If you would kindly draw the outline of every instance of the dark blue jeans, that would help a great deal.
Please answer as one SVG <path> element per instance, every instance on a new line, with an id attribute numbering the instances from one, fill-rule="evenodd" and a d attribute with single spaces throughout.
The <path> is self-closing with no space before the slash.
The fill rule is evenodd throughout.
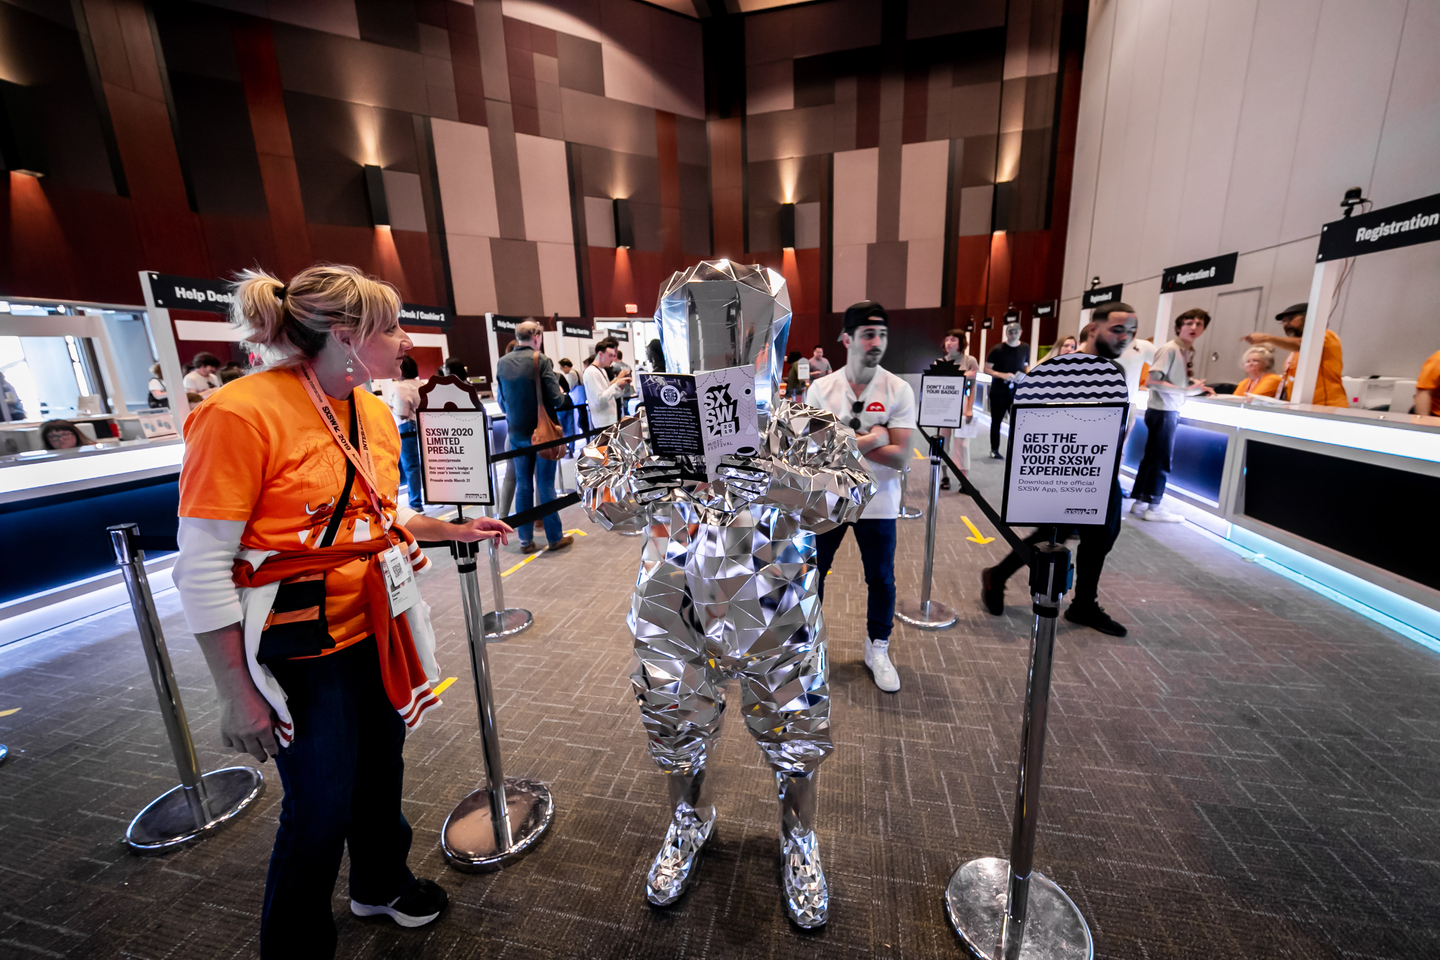
<path id="1" fill-rule="evenodd" d="M 1058 543 L 1079 537 L 1080 543 L 1074 554 L 1074 587 L 1073 602 L 1085 605 L 1098 603 L 1098 585 L 1106 558 L 1113 547 L 1121 528 L 1122 493 L 1118 482 L 1113 482 L 1108 505 L 1109 521 L 1106 525 L 1080 525 L 1036 528 L 1023 542 L 1033 546 L 1051 539 L 1052 530 Z M 1025 565 L 1025 561 L 1013 550 L 992 569 L 992 584 L 1002 590 L 1007 580 Z"/>
<path id="2" fill-rule="evenodd" d="M 532 454 L 518 456 L 510 461 L 516 477 L 516 513 L 522 513 L 536 506 L 538 486 L 538 502 L 543 504 L 555 499 L 555 482 L 557 462 Z M 561 521 L 558 513 L 551 513 L 542 520 L 547 541 L 553 544 L 562 538 L 563 534 Z M 532 543 L 534 535 L 534 523 L 522 525 L 516 529 L 521 543 Z M 520 438 L 513 435 L 508 439 L 512 450 L 532 446 L 530 438 Z"/>
<path id="3" fill-rule="evenodd" d="M 825 579 L 847 531 L 853 529 L 861 555 L 867 588 L 867 628 L 869 639 L 888 640 L 892 634 L 896 592 L 894 574 L 894 557 L 896 545 L 896 519 L 862 519 L 816 536 L 816 562 L 821 573 L 819 596 L 823 605 L 825 589 Z"/>
<path id="4" fill-rule="evenodd" d="M 412 424 L 402 425 L 400 434 L 401 440 L 400 463 L 401 476 L 407 487 L 410 508 L 421 512 L 424 506 L 420 455 L 417 428 Z"/>
<path id="5" fill-rule="evenodd" d="M 1144 418 L 1147 434 L 1145 449 L 1138 469 L 1133 491 L 1134 499 L 1154 504 L 1160 504 L 1166 489 L 1168 475 L 1171 470 L 1174 445 L 1178 424 L 1178 411 L 1147 409 Z"/>
<path id="6" fill-rule="evenodd" d="M 401 811 L 405 725 L 383 690 L 375 641 L 370 638 L 329 656 L 272 663 L 270 668 L 287 695 L 297 738 L 274 759 L 285 791 L 267 880 L 261 923 L 261 956 L 266 960 L 333 957 L 336 943 L 332 898 L 342 856 L 348 842 L 350 861 L 350 898 L 368 905 L 388 904 L 415 881 L 406 863 L 413 831 Z"/>

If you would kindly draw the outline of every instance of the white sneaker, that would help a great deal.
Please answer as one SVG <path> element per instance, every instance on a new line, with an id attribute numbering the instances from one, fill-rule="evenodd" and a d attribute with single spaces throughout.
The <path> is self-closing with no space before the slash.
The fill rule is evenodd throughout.
<path id="1" fill-rule="evenodd" d="M 1147 521 L 1173 523 L 1182 521 L 1183 517 L 1177 514 L 1166 511 L 1157 505 L 1151 504 L 1147 510 L 1142 514 L 1142 519 Z"/>
<path id="2" fill-rule="evenodd" d="M 865 644 L 864 665 L 871 670 L 875 683 L 880 690 L 893 693 L 901 689 L 898 673 L 890 660 L 888 654 L 889 640 L 867 640 Z"/>
<path id="3" fill-rule="evenodd" d="M 1133 502 L 1130 513 L 1138 518 L 1143 516 L 1150 505 L 1148 502 L 1138 499 Z"/>

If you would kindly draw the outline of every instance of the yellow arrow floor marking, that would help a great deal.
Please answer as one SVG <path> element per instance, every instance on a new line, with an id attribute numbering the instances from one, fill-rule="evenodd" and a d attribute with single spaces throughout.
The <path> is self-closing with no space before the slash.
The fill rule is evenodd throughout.
<path id="1" fill-rule="evenodd" d="M 501 573 L 502 577 L 508 576 L 539 557 L 542 551 L 538 551 L 528 556 L 523 560 Z"/>
<path id="2" fill-rule="evenodd" d="M 914 454 L 913 459 L 918 460 L 929 460 L 929 455 L 923 452 L 918 448 L 912 448 Z"/>
<path id="3" fill-rule="evenodd" d="M 962 516 L 962 520 L 973 535 L 965 539 L 982 545 L 993 541 L 995 537 L 984 537 L 971 521 L 966 517 Z"/>
<path id="4" fill-rule="evenodd" d="M 564 535 L 582 536 L 583 537 L 588 535 L 585 531 L 577 528 L 575 529 L 564 531 Z"/>
<path id="5" fill-rule="evenodd" d="M 4 717 L 9 716 L 20 711 L 23 708 L 13 708 L 8 710 L 0 711 L 0 717 Z"/>
<path id="6" fill-rule="evenodd" d="M 457 681 L 457 677 L 449 677 L 433 688 L 432 692 L 437 696 L 441 694 L 453 684 Z"/>

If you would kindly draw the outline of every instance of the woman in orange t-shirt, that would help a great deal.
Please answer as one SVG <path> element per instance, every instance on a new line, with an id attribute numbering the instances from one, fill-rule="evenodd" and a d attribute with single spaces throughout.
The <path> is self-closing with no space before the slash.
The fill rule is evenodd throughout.
<path id="1" fill-rule="evenodd" d="M 412 832 L 400 809 L 405 734 L 438 699 L 429 686 L 436 673 L 428 610 L 411 583 L 392 603 L 391 587 L 427 564 L 415 540 L 506 540 L 511 528 L 488 518 L 452 525 L 397 506 L 400 438 L 386 404 L 359 385 L 372 378 L 395 378 L 410 341 L 398 324 L 399 297 L 390 286 L 347 266 L 315 266 L 284 283 L 259 271 L 245 271 L 236 285 L 232 316 L 274 361 L 269 368 L 218 388 L 185 423 L 186 453 L 180 480 L 180 550 L 173 579 L 219 692 L 222 742 L 261 761 L 273 755 L 285 790 L 261 916 L 261 957 L 333 957 L 336 935 L 330 904 L 342 854 L 349 846 L 351 910 L 359 915 L 388 915 L 404 926 L 419 926 L 436 918 L 448 900 L 437 883 L 416 879 L 406 865 Z"/>
<path id="2" fill-rule="evenodd" d="M 1247 377 L 1236 386 L 1232 394 L 1236 396 L 1260 396 L 1275 397 L 1281 385 L 1281 377 L 1273 372 L 1274 362 L 1274 350 L 1270 346 L 1251 346 L 1243 355 L 1243 364 Z"/>

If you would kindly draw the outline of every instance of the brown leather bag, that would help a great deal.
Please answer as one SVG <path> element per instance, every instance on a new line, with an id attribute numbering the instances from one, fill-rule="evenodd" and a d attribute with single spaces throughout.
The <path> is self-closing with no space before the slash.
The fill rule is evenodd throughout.
<path id="1" fill-rule="evenodd" d="M 545 400 L 545 394 L 541 380 L 540 356 L 537 352 L 533 354 L 535 362 L 535 377 L 537 408 L 537 423 L 531 437 L 532 444 L 536 446 L 563 438 L 565 433 L 549 412 Z M 562 444 L 536 451 L 537 456 L 550 460 L 561 461 L 567 452 L 567 445 Z"/>

